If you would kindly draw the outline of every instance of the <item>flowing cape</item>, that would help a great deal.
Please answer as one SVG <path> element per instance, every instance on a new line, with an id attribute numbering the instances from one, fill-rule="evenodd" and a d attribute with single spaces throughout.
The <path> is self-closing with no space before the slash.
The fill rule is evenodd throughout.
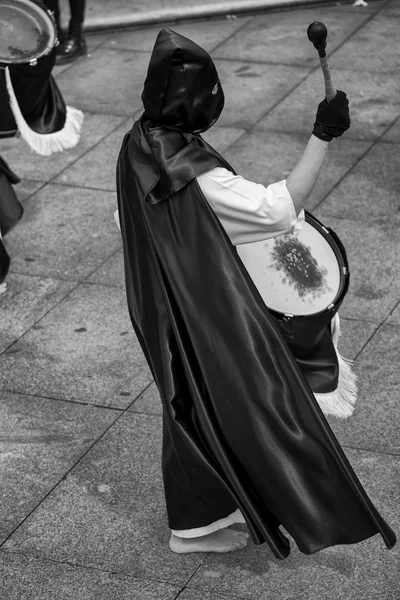
<path id="1" fill-rule="evenodd" d="M 285 558 L 290 552 L 289 542 L 280 525 L 291 535 L 302 552 L 310 554 L 331 545 L 354 543 L 380 533 L 389 548 L 395 544 L 395 534 L 373 506 L 329 426 L 294 358 L 214 212 L 203 196 L 195 178 L 201 173 L 225 162 L 201 137 L 150 129 L 141 119 L 124 138 L 117 165 L 117 189 L 124 252 L 127 299 L 132 323 L 157 385 L 163 405 L 163 474 L 169 525 L 174 530 L 201 527 L 227 516 L 239 507 L 256 544 L 267 543 L 277 558 Z"/>
<path id="2" fill-rule="evenodd" d="M 12 171 L 4 159 L 0 155 L 0 284 L 2 284 L 9 270 L 10 264 L 10 258 L 3 243 L 2 238 L 12 229 L 22 216 L 23 212 L 23 208 L 16 195 L 12 185 L 20 182 L 20 178 Z M 4 287 L 0 290 L 0 294 L 5 291 Z"/>

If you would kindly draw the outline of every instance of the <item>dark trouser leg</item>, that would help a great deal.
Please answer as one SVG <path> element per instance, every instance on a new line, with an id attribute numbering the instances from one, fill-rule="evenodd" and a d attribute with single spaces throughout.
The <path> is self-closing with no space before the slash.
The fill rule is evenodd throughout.
<path id="1" fill-rule="evenodd" d="M 69 5 L 70 3 L 71 23 L 82 25 L 85 17 L 86 0 L 70 0 Z"/>
<path id="2" fill-rule="evenodd" d="M 82 27 L 84 19 L 85 7 L 85 0 L 70 0 L 70 4 L 71 16 L 69 25 L 69 29 L 67 37 L 58 49 L 56 65 L 61 65 L 70 63 L 76 60 L 80 56 L 86 54 L 86 46 L 82 31 Z"/>

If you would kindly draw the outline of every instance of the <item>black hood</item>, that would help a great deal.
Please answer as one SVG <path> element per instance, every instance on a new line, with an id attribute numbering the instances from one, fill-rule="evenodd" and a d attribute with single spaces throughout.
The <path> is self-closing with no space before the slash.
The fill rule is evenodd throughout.
<path id="1" fill-rule="evenodd" d="M 163 126 L 180 128 L 184 132 L 199 133 L 208 129 L 216 122 L 224 106 L 224 96 L 215 66 L 209 54 L 203 49 L 187 38 L 169 29 L 164 28 L 158 34 L 151 57 L 142 95 L 142 99 L 146 115 L 153 121 Z"/>

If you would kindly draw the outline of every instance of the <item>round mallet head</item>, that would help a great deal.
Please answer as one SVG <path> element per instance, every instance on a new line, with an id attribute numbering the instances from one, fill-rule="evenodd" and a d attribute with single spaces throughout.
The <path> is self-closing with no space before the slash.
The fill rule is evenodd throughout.
<path id="1" fill-rule="evenodd" d="M 308 39 L 311 41 L 318 52 L 320 57 L 326 57 L 325 48 L 326 48 L 327 30 L 326 26 L 321 22 L 314 22 L 308 26 L 307 33 Z"/>

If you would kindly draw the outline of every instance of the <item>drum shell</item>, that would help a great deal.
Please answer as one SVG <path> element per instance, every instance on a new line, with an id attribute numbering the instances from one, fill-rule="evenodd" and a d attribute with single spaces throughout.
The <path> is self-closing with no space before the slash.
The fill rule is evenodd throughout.
<path id="1" fill-rule="evenodd" d="M 326 332 L 327 328 L 338 311 L 348 291 L 350 280 L 350 275 L 346 251 L 341 241 L 335 232 L 321 223 L 317 218 L 306 211 L 306 214 L 321 226 L 333 241 L 341 257 L 343 264 L 342 283 L 340 291 L 332 306 L 320 312 L 309 315 L 286 315 L 270 309 L 270 312 L 293 352 L 296 357 L 306 357 L 312 354 L 315 348 L 321 341 Z"/>

